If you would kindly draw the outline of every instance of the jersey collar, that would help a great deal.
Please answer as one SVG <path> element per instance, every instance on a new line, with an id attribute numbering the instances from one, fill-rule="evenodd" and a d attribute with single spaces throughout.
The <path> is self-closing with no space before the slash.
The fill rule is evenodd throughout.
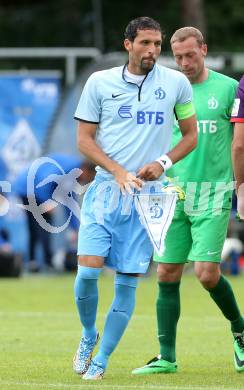
<path id="1" fill-rule="evenodd" d="M 146 79 L 147 78 L 152 76 L 155 70 L 156 64 L 155 64 L 151 70 L 147 73 L 145 75 L 144 79 L 142 81 L 142 85 Z M 125 70 L 128 65 L 129 62 L 127 60 L 127 63 L 123 66 L 122 73 L 122 77 L 125 82 L 130 84 L 134 84 L 136 83 L 128 82 L 125 78 Z"/>

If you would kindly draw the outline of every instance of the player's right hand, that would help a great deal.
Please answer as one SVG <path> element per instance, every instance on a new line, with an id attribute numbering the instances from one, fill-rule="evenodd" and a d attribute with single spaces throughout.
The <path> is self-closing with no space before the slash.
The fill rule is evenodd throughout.
<path id="1" fill-rule="evenodd" d="M 137 173 L 137 177 L 141 178 L 142 179 L 152 181 L 152 180 L 156 180 L 161 176 L 164 171 L 164 170 L 159 163 L 160 162 L 154 161 L 145 165 L 141 168 L 139 170 Z"/>
<path id="2" fill-rule="evenodd" d="M 123 195 L 125 195 L 127 191 L 129 194 L 133 194 L 133 189 L 140 191 L 144 183 L 141 179 L 137 177 L 133 174 L 127 171 L 123 168 L 119 167 L 114 173 L 115 180 L 119 187 Z"/>
<path id="3" fill-rule="evenodd" d="M 244 198 L 239 198 L 238 196 L 237 203 L 237 211 L 240 219 L 243 220 L 244 220 Z"/>
<path id="4" fill-rule="evenodd" d="M 241 220 L 244 220 L 244 183 L 243 183 L 239 186 L 237 194 L 237 211 Z"/>

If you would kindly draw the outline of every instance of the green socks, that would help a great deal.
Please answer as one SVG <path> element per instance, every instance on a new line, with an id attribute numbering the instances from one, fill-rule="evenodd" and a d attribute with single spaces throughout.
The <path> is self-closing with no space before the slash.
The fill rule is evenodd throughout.
<path id="1" fill-rule="evenodd" d="M 217 284 L 214 288 L 208 290 L 210 295 L 224 315 L 231 323 L 231 329 L 233 333 L 241 333 L 244 329 L 244 320 L 241 315 L 231 286 L 229 282 L 221 275 L 219 280 Z"/>
<path id="2" fill-rule="evenodd" d="M 164 282 L 158 282 L 159 289 L 158 298 L 156 304 L 158 328 L 158 335 L 160 346 L 160 353 L 163 359 L 173 363 L 176 359 L 175 349 L 176 345 L 176 329 L 180 314 L 180 282 L 174 282 L 170 283 Z M 221 276 L 216 286 L 212 289 L 208 289 L 210 295 L 224 315 L 231 323 L 231 329 L 233 333 L 241 333 L 244 329 L 244 320 L 242 317 L 239 309 L 231 286 L 227 280 L 221 275 Z"/>
<path id="3" fill-rule="evenodd" d="M 160 346 L 160 353 L 163 359 L 173 363 L 176 361 L 175 349 L 176 339 L 176 329 L 180 314 L 180 294 L 179 290 L 180 286 L 180 282 L 173 282 L 169 283 L 165 282 L 158 282 L 159 287 L 159 291 L 158 298 L 156 304 L 157 313 L 158 331 L 158 335 Z"/>

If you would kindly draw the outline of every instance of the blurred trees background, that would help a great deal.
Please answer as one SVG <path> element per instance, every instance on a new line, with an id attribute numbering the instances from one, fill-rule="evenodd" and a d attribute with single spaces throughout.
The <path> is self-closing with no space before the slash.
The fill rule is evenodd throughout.
<path id="1" fill-rule="evenodd" d="M 176 29 L 186 25 L 192 25 L 204 31 L 210 51 L 244 51 L 243 33 L 244 0 L 236 0 L 232 2 L 225 0 L 157 0 L 151 1 L 133 0 L 41 0 L 34 2 L 30 0 L 1 0 L 0 9 L 0 47 L 42 47 L 65 46 L 69 47 L 94 46 L 104 47 L 105 52 L 122 50 L 123 32 L 129 20 L 138 16 L 151 16 L 160 22 L 166 34 L 165 50 L 169 50 L 169 38 Z M 102 13 L 99 13 L 99 5 Z"/>

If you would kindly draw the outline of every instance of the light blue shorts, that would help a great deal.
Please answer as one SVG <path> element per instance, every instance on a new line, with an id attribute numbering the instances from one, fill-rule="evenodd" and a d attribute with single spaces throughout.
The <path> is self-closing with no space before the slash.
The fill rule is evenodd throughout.
<path id="1" fill-rule="evenodd" d="M 104 257 L 105 261 L 105 265 L 121 273 L 146 273 L 152 256 L 153 248 L 145 229 L 140 222 L 134 203 L 134 197 L 131 195 L 122 195 L 115 181 L 110 181 L 98 175 L 88 189 L 84 197 L 81 212 L 81 221 L 78 240 L 78 255 L 91 255 Z"/>

